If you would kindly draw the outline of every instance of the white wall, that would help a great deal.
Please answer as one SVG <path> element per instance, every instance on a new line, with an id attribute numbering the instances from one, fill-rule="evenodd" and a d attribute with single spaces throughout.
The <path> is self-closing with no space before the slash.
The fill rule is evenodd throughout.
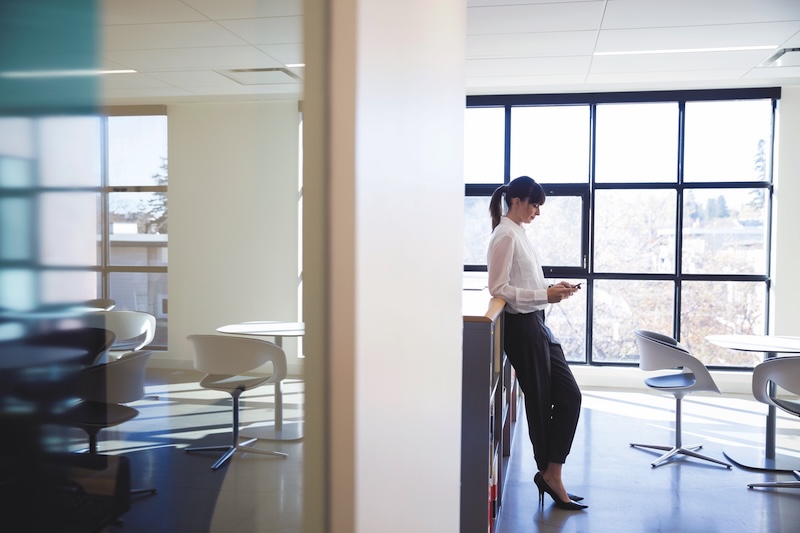
<path id="1" fill-rule="evenodd" d="M 772 334 L 800 337 L 800 149 L 800 86 L 782 87 L 782 94 L 779 102 L 780 120 L 777 130 L 777 141 L 774 217 L 773 235 L 774 243 L 773 268 Z"/>
<path id="2" fill-rule="evenodd" d="M 192 353 L 185 336 L 195 333 L 215 333 L 215 328 L 230 323 L 254 320 L 297 320 L 298 246 L 298 102 L 169 105 L 170 236 L 169 249 L 169 352 L 158 356 L 153 364 L 173 366 L 191 365 Z M 296 357 L 296 339 L 285 339 L 290 373 L 302 374 L 302 361 Z"/>
<path id="3" fill-rule="evenodd" d="M 325 481 L 327 518 L 313 517 L 304 531 L 329 531 L 333 533 L 456 533 L 459 527 L 461 371 L 461 298 L 463 191 L 463 151 L 465 6 L 463 0 L 386 0 L 378 3 L 355 0 L 306 1 L 304 10 L 314 18 L 332 13 L 305 35 L 307 73 L 320 72 L 319 80 L 306 79 L 307 127 L 326 134 L 305 150 L 307 161 L 324 157 L 325 165 L 306 166 L 306 188 L 319 191 L 325 201 L 306 206 L 305 228 L 317 227 L 324 240 L 310 250 L 311 238 L 304 241 L 310 278 L 322 285 L 324 314 L 307 317 L 307 376 L 324 369 L 323 387 L 308 385 L 306 414 L 326 417 L 327 464 L 313 463 Z M 308 485 L 317 480 L 304 465 Z"/>

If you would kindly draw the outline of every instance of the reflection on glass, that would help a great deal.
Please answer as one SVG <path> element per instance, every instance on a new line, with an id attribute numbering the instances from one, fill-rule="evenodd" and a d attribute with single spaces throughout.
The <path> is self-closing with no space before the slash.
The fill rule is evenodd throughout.
<path id="1" fill-rule="evenodd" d="M 771 172 L 772 118 L 772 100 L 758 100 L 686 102 L 684 181 L 768 181 Z"/>
<path id="2" fill-rule="evenodd" d="M 687 189 L 684 194 L 683 241 L 682 270 L 686 273 L 723 274 L 766 274 L 767 258 L 767 189 Z"/>
<path id="3" fill-rule="evenodd" d="M 511 113 L 511 145 L 510 168 L 512 179 L 521 175 L 527 175 L 541 183 L 587 183 L 589 172 L 590 135 L 589 106 L 585 105 L 566 106 L 514 107 Z"/>
<path id="4" fill-rule="evenodd" d="M 595 272 L 636 273 L 673 273 L 675 269 L 676 190 L 597 190 L 595 194 L 595 233 L 594 268 Z"/>
<path id="5" fill-rule="evenodd" d="M 0 187 L 6 188 L 29 187 L 34 186 L 32 168 L 32 161 L 16 157 L 11 157 L 0 155 Z"/>
<path id="6" fill-rule="evenodd" d="M 574 362 L 586 362 L 586 298 L 587 288 L 585 280 L 578 280 L 572 279 L 567 281 L 573 284 L 582 282 L 582 288 L 571 297 L 557 304 L 551 305 L 546 309 L 546 323 L 562 346 L 567 361 Z M 558 279 L 551 282 L 562 281 Z"/>
<path id="7" fill-rule="evenodd" d="M 593 322 L 592 326 L 593 338 L 592 356 L 594 362 L 638 362 L 638 349 L 635 342 L 634 330 L 643 329 L 671 335 L 673 330 L 674 283 L 669 281 L 615 280 L 595 280 L 593 286 Z"/>
<path id="8" fill-rule="evenodd" d="M 41 274 L 41 301 L 46 304 L 61 304 L 83 302 L 96 297 L 100 277 L 98 272 L 84 271 L 46 271 Z"/>
<path id="9" fill-rule="evenodd" d="M 42 264 L 69 266 L 93 266 L 99 264 L 97 241 L 97 231 L 98 193 L 84 192 L 56 192 L 42 194 L 36 199 L 40 202 L 38 211 L 39 225 L 38 230 L 41 260 Z"/>
<path id="10" fill-rule="evenodd" d="M 167 273 L 110 273 L 109 279 L 110 298 L 116 301 L 115 310 L 129 310 L 144 311 L 154 315 L 157 320 L 156 336 L 150 346 L 165 347 L 167 343 L 167 316 L 168 308 Z"/>
<path id="11" fill-rule="evenodd" d="M 576 266 L 581 267 L 583 265 L 581 249 L 582 213 L 582 198 L 575 196 L 549 196 L 540 209 L 540 215 L 535 218 L 533 222 L 524 226 L 526 233 L 538 251 L 540 260 L 543 266 Z"/>
<path id="12" fill-rule="evenodd" d="M 487 265 L 487 251 L 492 229 L 489 211 L 490 197 L 465 197 L 464 204 L 464 265 Z"/>
<path id="13" fill-rule="evenodd" d="M 681 340 L 693 353 L 697 357 L 707 365 L 719 365 L 752 367 L 763 359 L 764 354 L 760 353 L 741 352 L 715 347 L 704 338 L 708 335 L 721 334 L 748 334 L 761 335 L 765 334 L 766 286 L 765 282 L 701 281 L 683 281 L 681 291 Z"/>
<path id="14" fill-rule="evenodd" d="M 0 199 L 0 260 L 33 260 L 34 249 L 33 216 L 33 198 L 23 198 L 9 197 Z"/>
<path id="15" fill-rule="evenodd" d="M 467 108 L 465 113 L 464 136 L 464 175 L 465 183 L 490 183 L 502 184 L 504 179 L 504 165 L 505 111 L 503 107 L 497 108 Z"/>
<path id="16" fill-rule="evenodd" d="M 597 106 L 596 141 L 596 182 L 677 182 L 678 130 L 679 111 L 677 102 L 662 103 L 606 104 Z"/>
<path id="17" fill-rule="evenodd" d="M 156 116 L 117 116 L 108 118 L 108 151 L 109 155 L 108 170 L 109 185 L 141 186 L 166 185 L 167 137 L 167 117 L 162 115 Z"/>
<path id="18" fill-rule="evenodd" d="M 96 187 L 101 185 L 101 118 L 96 116 L 84 116 L 80 117 L 53 117 L 40 119 L 37 124 L 41 152 L 39 161 L 41 185 L 45 187 Z"/>

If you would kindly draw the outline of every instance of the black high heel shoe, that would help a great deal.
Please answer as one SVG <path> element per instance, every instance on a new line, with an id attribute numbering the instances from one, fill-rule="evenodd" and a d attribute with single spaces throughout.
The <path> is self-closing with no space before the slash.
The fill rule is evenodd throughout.
<path id="1" fill-rule="evenodd" d="M 568 497 L 572 500 L 577 502 L 581 501 L 585 498 L 582 496 L 576 495 L 569 493 L 567 493 Z M 538 474 L 535 474 L 534 480 L 535 482 L 537 477 L 541 477 L 541 473 L 537 473 Z"/>
<path id="2" fill-rule="evenodd" d="M 534 481 L 538 488 L 539 492 L 539 500 L 540 506 L 543 510 L 544 502 L 544 493 L 549 494 L 558 508 L 566 510 L 581 510 L 586 508 L 589 506 L 583 504 L 577 503 L 574 501 L 563 501 L 559 498 L 548 484 L 540 473 L 537 473 L 534 478 Z"/>

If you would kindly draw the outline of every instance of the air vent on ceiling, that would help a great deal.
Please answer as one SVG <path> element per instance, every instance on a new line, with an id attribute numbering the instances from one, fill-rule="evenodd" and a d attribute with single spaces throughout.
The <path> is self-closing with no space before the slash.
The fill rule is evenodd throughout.
<path id="1" fill-rule="evenodd" d="M 302 78 L 296 74 L 283 67 L 277 67 L 273 68 L 257 68 L 235 69 L 226 70 L 217 72 L 243 85 L 256 85 L 296 83 L 302 82 Z"/>
<path id="2" fill-rule="evenodd" d="M 800 48 L 784 48 L 778 50 L 774 53 L 759 66 L 763 67 L 795 67 L 800 66 Z"/>

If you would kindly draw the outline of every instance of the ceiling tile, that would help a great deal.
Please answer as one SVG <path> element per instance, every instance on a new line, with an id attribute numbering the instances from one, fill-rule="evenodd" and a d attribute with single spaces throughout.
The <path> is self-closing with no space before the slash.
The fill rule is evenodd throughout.
<path id="1" fill-rule="evenodd" d="M 706 26 L 688 26 L 661 28 L 615 30 L 601 30 L 598 37 L 596 52 L 701 48 L 780 45 L 800 30 L 800 21 L 787 22 Z"/>
<path id="2" fill-rule="evenodd" d="M 570 74 L 584 74 L 588 69 L 590 62 L 590 57 L 573 56 L 560 58 L 516 58 L 485 60 L 481 59 L 471 59 L 466 62 L 466 77 L 489 76 L 559 75 Z"/>
<path id="3" fill-rule="evenodd" d="M 100 5 L 101 20 L 103 25 L 152 23 L 163 22 L 184 22 L 209 20 L 206 16 L 179 0 L 101 0 Z"/>
<path id="4" fill-rule="evenodd" d="M 179 70 L 190 70 L 204 67 L 213 69 L 226 68 L 252 68 L 282 66 L 273 59 L 254 47 L 248 46 L 234 46 L 227 47 L 131 51 L 111 51 L 106 54 L 106 58 L 139 71 L 172 69 Z"/>
<path id="5" fill-rule="evenodd" d="M 557 56 L 570 55 L 591 55 L 593 51 L 596 35 L 595 31 L 571 32 L 523 33 L 510 34 L 469 35 L 466 42 L 467 58 L 514 57 Z"/>
<path id="6" fill-rule="evenodd" d="M 184 0 L 184 2 L 210 18 L 220 20 L 268 17 L 297 16 L 302 16 L 303 0 L 223 0 Z"/>
<path id="7" fill-rule="evenodd" d="M 290 17 L 278 17 L 220 21 L 221 25 L 227 28 L 251 44 L 259 45 L 272 44 L 299 43 L 303 42 L 302 33 L 302 17 L 294 16 Z"/>
<path id="8" fill-rule="evenodd" d="M 639 73 L 692 71 L 701 70 L 730 70 L 741 69 L 742 74 L 770 55 L 770 51 L 742 51 L 740 52 L 722 52 L 639 55 L 623 56 L 595 56 L 592 61 L 590 74 L 641 72 Z"/>
<path id="9" fill-rule="evenodd" d="M 578 3 L 574 2 L 492 7 L 480 7 L 467 9 L 467 35 L 566 31 L 593 30 L 599 27 L 603 11 L 604 1 L 589 1 Z"/>
<path id="10" fill-rule="evenodd" d="M 800 1 L 796 0 L 622 0 L 608 0 L 603 21 L 603 29 L 638 28 L 649 28 L 675 26 L 730 24 L 739 23 L 768 22 L 787 20 L 800 20 Z"/>
<path id="11" fill-rule="evenodd" d="M 260 45 L 257 48 L 283 64 L 298 64 L 304 62 L 303 55 L 303 43 L 292 43 L 290 44 Z"/>
<path id="12" fill-rule="evenodd" d="M 109 50 L 140 50 L 170 48 L 181 48 L 241 45 L 247 43 L 216 23 L 210 22 L 197 22 L 112 26 L 106 27 L 104 35 L 104 49 Z"/>
<path id="13" fill-rule="evenodd" d="M 239 85 L 235 81 L 212 70 L 200 70 L 198 71 L 186 71 L 156 72 L 148 74 L 151 77 L 157 79 L 174 86 L 192 88 Z"/>
<path id="14" fill-rule="evenodd" d="M 800 66 L 794 66 L 792 67 L 769 67 L 755 68 L 749 71 L 744 77 L 747 78 L 757 79 L 772 78 L 787 78 L 791 77 L 796 78 L 800 78 Z"/>

